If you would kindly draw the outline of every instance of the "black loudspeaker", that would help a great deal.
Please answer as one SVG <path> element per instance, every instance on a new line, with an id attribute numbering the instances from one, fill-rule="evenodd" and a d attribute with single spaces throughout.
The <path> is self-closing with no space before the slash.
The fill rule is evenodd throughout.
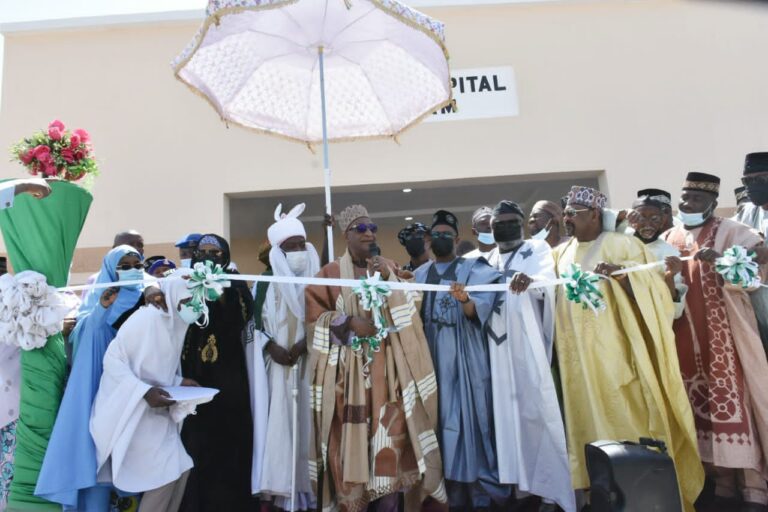
<path id="1" fill-rule="evenodd" d="M 641 438 L 638 443 L 611 441 L 599 441 L 585 445 L 586 464 L 591 484 L 590 491 L 590 512 L 679 512 L 683 511 L 673 461 L 667 453 L 664 442 L 656 440 Z"/>

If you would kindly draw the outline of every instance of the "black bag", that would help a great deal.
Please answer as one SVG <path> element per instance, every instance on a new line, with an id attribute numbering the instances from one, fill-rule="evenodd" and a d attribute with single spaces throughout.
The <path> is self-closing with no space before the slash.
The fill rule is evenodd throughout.
<path id="1" fill-rule="evenodd" d="M 645 438 L 640 438 L 639 443 L 611 441 L 599 441 L 585 445 L 586 464 L 591 484 L 590 493 L 590 512 L 681 512 L 682 508 L 673 460 L 667 454 L 664 442 Z"/>

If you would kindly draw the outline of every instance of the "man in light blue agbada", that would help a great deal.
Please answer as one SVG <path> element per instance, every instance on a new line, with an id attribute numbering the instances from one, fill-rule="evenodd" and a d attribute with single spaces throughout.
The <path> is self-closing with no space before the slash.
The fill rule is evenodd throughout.
<path id="1" fill-rule="evenodd" d="M 448 292 L 425 292 L 422 306 L 422 319 L 438 382 L 440 420 L 438 433 L 444 465 L 446 484 L 450 507 L 462 510 L 490 508 L 493 503 L 502 504 L 511 496 L 511 486 L 500 484 L 494 432 L 491 374 L 488 347 L 484 330 L 497 300 L 496 292 L 468 293 L 463 289 L 468 285 L 496 283 L 502 275 L 482 258 L 456 258 L 456 243 L 458 239 L 458 226 L 456 216 L 449 212 L 441 210 L 434 214 L 431 229 L 431 247 L 435 260 L 419 267 L 415 273 L 417 283 L 448 284 L 452 289 Z"/>

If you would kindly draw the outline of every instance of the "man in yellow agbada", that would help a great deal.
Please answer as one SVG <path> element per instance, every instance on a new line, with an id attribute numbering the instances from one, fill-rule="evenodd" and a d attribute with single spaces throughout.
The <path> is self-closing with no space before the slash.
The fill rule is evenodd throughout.
<path id="1" fill-rule="evenodd" d="M 568 300 L 564 288 L 558 289 L 556 303 L 556 346 L 562 383 L 568 445 L 574 488 L 582 489 L 590 487 L 584 457 L 584 445 L 599 440 L 628 440 L 637 442 L 640 437 L 651 437 L 665 442 L 674 461 L 685 511 L 693 511 L 693 505 L 703 486 L 704 474 L 698 453 L 693 417 L 680 373 L 672 325 L 674 310 L 671 295 L 658 271 L 639 271 L 601 280 L 597 285 L 604 296 L 605 310 L 596 312 Z M 569 271 L 572 263 L 579 264 L 581 268 L 608 276 L 616 270 L 655 261 L 637 238 L 619 233 L 602 231 L 602 210 L 608 202 L 604 194 L 587 187 L 573 187 L 569 193 L 565 216 L 566 232 L 574 238 L 554 251 L 556 270 L 560 276 Z"/>

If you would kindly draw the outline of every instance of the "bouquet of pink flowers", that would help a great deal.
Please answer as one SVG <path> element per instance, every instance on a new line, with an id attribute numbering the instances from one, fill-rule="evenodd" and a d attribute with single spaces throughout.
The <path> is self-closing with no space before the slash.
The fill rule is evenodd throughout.
<path id="1" fill-rule="evenodd" d="M 10 147 L 14 159 L 25 166 L 32 175 L 41 175 L 46 178 L 58 178 L 70 181 L 77 181 L 88 175 L 98 175 L 98 168 L 93 153 L 88 132 L 82 129 L 66 130 L 64 124 L 58 120 L 54 120 L 48 127 L 47 131 L 40 131 Z"/>

